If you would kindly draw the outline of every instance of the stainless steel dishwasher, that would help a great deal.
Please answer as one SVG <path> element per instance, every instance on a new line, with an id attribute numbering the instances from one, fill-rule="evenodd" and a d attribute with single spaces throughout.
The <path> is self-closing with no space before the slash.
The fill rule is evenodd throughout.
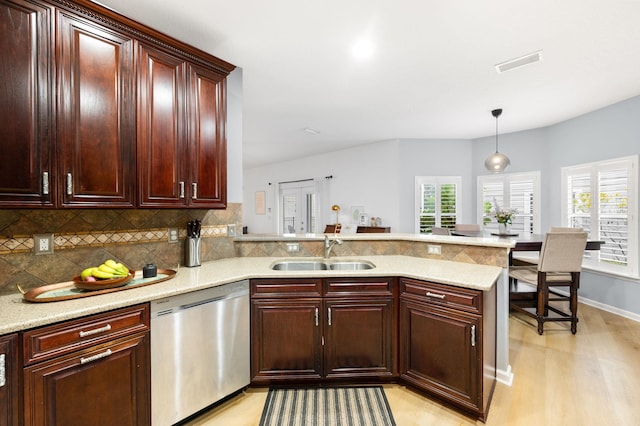
<path id="1" fill-rule="evenodd" d="M 249 283 L 245 280 L 158 300 L 151 303 L 151 372 L 152 426 L 158 426 L 174 424 L 248 385 L 250 381 Z"/>

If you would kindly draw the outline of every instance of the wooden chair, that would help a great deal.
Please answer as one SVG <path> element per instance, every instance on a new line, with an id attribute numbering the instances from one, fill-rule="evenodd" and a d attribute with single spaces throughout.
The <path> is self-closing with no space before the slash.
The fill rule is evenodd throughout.
<path id="1" fill-rule="evenodd" d="M 336 234 L 340 233 L 341 229 L 341 224 L 332 224 L 330 225 L 326 225 L 324 232 L 325 233 L 332 233 Z"/>
<path id="2" fill-rule="evenodd" d="M 446 228 L 432 226 L 432 234 L 435 235 L 450 235 L 450 230 Z"/>
<path id="3" fill-rule="evenodd" d="M 516 254 L 514 253 L 512 257 L 512 265 L 517 266 L 534 266 L 538 264 L 539 260 L 538 256 Z M 555 233 L 558 232 L 583 232 L 583 228 L 561 227 L 551 227 L 549 232 Z"/>
<path id="4" fill-rule="evenodd" d="M 509 271 L 510 283 L 510 308 L 515 311 L 522 312 L 536 319 L 538 324 L 538 334 L 543 334 L 545 322 L 558 321 L 567 321 L 571 323 L 571 331 L 574 335 L 577 331 L 577 324 L 578 292 L 582 261 L 587 239 L 587 232 L 561 232 L 547 232 L 542 245 L 539 262 L 536 266 L 511 267 Z M 563 310 L 555 302 L 569 302 L 569 311 Z M 569 295 L 557 291 L 557 287 L 568 289 Z"/>
<path id="5" fill-rule="evenodd" d="M 453 226 L 456 231 L 467 232 L 480 232 L 482 227 L 478 224 L 461 224 L 457 223 Z"/>

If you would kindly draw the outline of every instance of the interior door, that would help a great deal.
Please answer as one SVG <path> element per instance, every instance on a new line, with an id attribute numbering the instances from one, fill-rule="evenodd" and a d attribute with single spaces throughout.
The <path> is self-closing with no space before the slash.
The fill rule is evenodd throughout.
<path id="1" fill-rule="evenodd" d="M 284 233 L 313 233 L 317 232 L 317 210 L 316 206 L 317 202 L 317 195 L 315 186 L 312 180 L 303 182 L 294 182 L 281 185 L 280 198 L 280 231 Z"/>

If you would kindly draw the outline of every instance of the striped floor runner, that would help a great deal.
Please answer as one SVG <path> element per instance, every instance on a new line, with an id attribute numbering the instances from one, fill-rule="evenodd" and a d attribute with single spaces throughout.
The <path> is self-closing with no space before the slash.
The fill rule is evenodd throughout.
<path id="1" fill-rule="evenodd" d="M 269 390 L 259 426 L 396 426 L 382 386 L 365 387 L 307 388 L 302 389 L 288 388 L 273 388 Z"/>

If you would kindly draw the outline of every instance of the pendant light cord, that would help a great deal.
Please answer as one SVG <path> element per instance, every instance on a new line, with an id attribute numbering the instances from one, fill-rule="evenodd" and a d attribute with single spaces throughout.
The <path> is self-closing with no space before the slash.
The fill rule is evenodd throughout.
<path id="1" fill-rule="evenodd" d="M 498 114 L 496 117 L 496 135 L 495 137 L 496 153 L 500 152 L 498 150 Z"/>

